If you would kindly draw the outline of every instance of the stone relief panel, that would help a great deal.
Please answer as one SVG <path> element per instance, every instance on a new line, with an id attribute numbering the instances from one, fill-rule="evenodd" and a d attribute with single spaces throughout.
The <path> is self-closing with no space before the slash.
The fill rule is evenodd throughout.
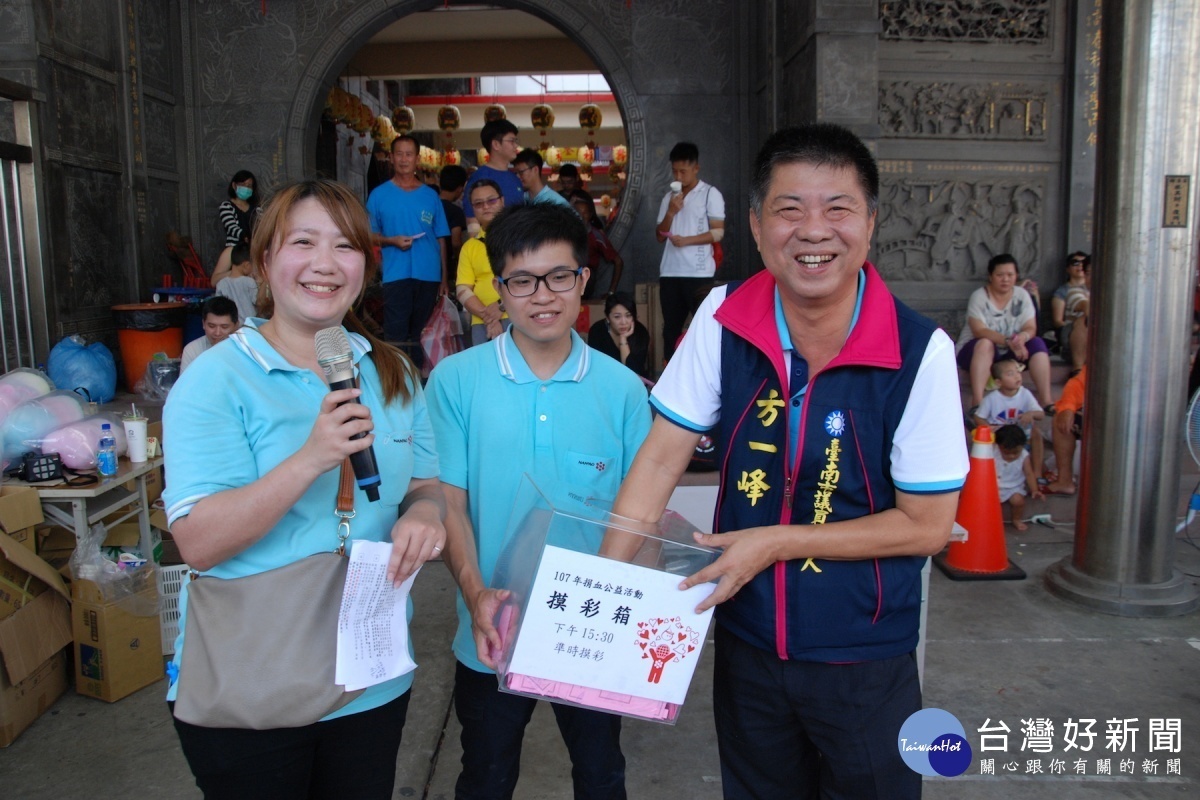
<path id="1" fill-rule="evenodd" d="M 171 5 L 157 0 L 139 0 L 137 4 L 138 44 L 141 65 L 140 76 L 146 84 L 164 91 L 174 93 L 174 79 L 177 50 L 171 46 Z"/>
<path id="2" fill-rule="evenodd" d="M 963 41 L 1009 43 L 1019 42 L 1042 43 L 1050 37 L 1052 0 L 880 0 L 881 38 L 886 41 Z"/>
<path id="3" fill-rule="evenodd" d="M 176 125 L 175 120 L 176 110 L 174 105 L 146 96 L 142 105 L 143 115 L 143 133 L 148 166 L 173 172 L 177 169 L 176 154 Z"/>
<path id="4" fill-rule="evenodd" d="M 882 134 L 886 137 L 915 138 L 934 138 L 1018 141 L 1045 141 L 1049 92 L 1046 87 L 1009 83 L 956 83 L 899 81 L 880 85 L 878 100 L 878 119 Z"/>
<path id="5" fill-rule="evenodd" d="M 82 57 L 87 61 L 97 63 L 111 69 L 117 66 L 119 44 L 113 12 L 117 5 L 109 0 L 49 0 L 44 5 L 44 15 L 47 32 L 46 39 L 56 47 L 73 56 Z"/>
<path id="6" fill-rule="evenodd" d="M 56 62 L 50 62 L 50 97 L 53 107 L 50 129 L 46 133 L 47 144 L 63 149 L 101 157 L 115 161 L 120 159 L 118 118 L 120 111 L 116 86 L 106 81 Z"/>
<path id="7" fill-rule="evenodd" d="M 829 37 L 821 43 L 820 78 L 818 85 L 820 118 L 824 120 L 870 119 L 873 115 L 872 107 L 875 101 L 875 76 L 860 66 L 873 58 L 874 40 L 869 43 L 858 37 Z"/>
<path id="8" fill-rule="evenodd" d="M 55 249 L 56 299 L 61 321 L 75 314 L 86 318 L 97 309 L 106 309 L 118 300 L 116 293 L 125 286 L 127 277 L 122 271 L 126 262 L 122 245 L 123 231 L 114 212 L 124 196 L 120 175 L 66 166 L 61 171 L 61 199 L 62 217 L 53 223 L 51 240 Z"/>
<path id="9" fill-rule="evenodd" d="M 641 92 L 682 94 L 723 93 L 730 89 L 732 81 L 730 5 L 716 0 L 661 0 L 643 11 L 641 4 L 634 6 L 633 47 L 638 56 L 635 62 L 635 80 Z"/>
<path id="10" fill-rule="evenodd" d="M 881 161 L 881 191 L 876 236 L 877 264 L 885 278 L 901 281 L 971 281 L 984 279 L 988 260 L 998 253 L 1012 253 L 1023 275 L 1037 275 L 1045 258 L 1042 237 L 1043 221 L 1046 210 L 1046 183 L 1051 167 L 1039 165 L 1014 165 L 1012 169 L 982 167 L 976 174 L 970 174 L 972 166 L 945 162 L 923 165 L 933 169 L 913 169 L 912 162 Z M 943 173 L 954 170 L 957 174 L 949 178 Z"/>

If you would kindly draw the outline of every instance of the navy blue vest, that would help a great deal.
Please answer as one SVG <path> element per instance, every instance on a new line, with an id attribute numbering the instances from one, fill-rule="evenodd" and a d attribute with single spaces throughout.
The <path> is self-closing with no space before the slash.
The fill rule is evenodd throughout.
<path id="1" fill-rule="evenodd" d="M 895 308 L 901 358 L 898 368 L 841 363 L 840 357 L 810 380 L 801 407 L 792 408 L 787 387 L 762 349 L 728 328 L 721 329 L 721 416 L 715 434 L 719 447 L 721 486 L 715 520 L 718 533 L 775 524 L 818 524 L 858 518 L 895 507 L 895 487 L 889 474 L 892 443 L 926 347 L 937 326 L 888 295 Z M 717 608 L 717 621 L 751 644 L 786 658 L 830 663 L 886 659 L 913 650 L 917 642 L 920 604 L 920 574 L 925 557 L 891 557 L 859 561 L 799 560 L 778 563 L 760 573 L 731 599 Z M 788 415 L 801 413 L 798 459 L 790 476 L 786 468 L 792 443 L 788 441 Z M 891 334 L 892 328 L 860 318 L 851 336 Z M 732 285 L 725 303 L 738 303 L 738 294 Z M 760 325 L 774 324 L 774 314 L 762 316 Z"/>

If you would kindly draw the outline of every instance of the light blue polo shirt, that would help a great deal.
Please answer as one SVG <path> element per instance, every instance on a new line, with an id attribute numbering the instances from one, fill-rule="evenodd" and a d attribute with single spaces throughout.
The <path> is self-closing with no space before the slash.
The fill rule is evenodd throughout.
<path id="1" fill-rule="evenodd" d="M 257 329 L 265 320 L 251 317 L 245 326 L 197 360 L 173 387 L 164 408 L 165 502 L 170 524 L 189 513 L 194 504 L 212 494 L 252 483 L 298 450 L 308 438 L 328 388 L 323 377 L 292 365 L 276 352 Z M 364 338 L 348 332 L 363 394 L 359 400 L 371 409 L 375 438 L 373 446 L 381 475 L 380 501 L 372 502 L 357 488 L 351 538 L 387 541 L 411 479 L 438 477 L 438 462 L 425 397 L 419 385 L 410 385 L 410 402 L 386 404 L 373 362 L 363 357 L 371 348 Z M 204 573 L 221 578 L 233 578 L 260 573 L 337 546 L 335 509 L 340 470 L 334 468 L 319 479 L 261 540 Z M 369 710 L 396 699 L 412 685 L 412 673 L 367 689 L 361 696 L 326 719 Z M 178 668 L 184 644 L 187 600 L 186 583 L 180 596 L 180 631 L 173 663 Z M 173 680 L 167 700 L 176 697 Z"/>
<path id="2" fill-rule="evenodd" d="M 545 185 L 536 196 L 532 196 L 527 192 L 525 192 L 526 202 L 530 204 L 546 204 L 563 206 L 574 211 L 574 208 L 569 201 L 556 191 L 552 189 L 549 185 Z"/>
<path id="3" fill-rule="evenodd" d="M 508 521 L 525 472 L 554 500 L 565 489 L 612 501 L 651 425 L 645 385 L 630 369 L 587 346 L 573 330 L 570 356 L 551 379 L 543 381 L 533 374 L 508 331 L 495 339 L 490 346 L 477 346 L 443 360 L 432 372 L 427 387 L 430 413 L 437 442 L 442 482 L 467 490 L 469 511 L 483 580 L 489 584 L 505 542 Z M 459 591 L 457 600 L 459 622 L 452 648 L 459 662 L 479 672 L 491 672 L 477 658 L 469 614 Z"/>

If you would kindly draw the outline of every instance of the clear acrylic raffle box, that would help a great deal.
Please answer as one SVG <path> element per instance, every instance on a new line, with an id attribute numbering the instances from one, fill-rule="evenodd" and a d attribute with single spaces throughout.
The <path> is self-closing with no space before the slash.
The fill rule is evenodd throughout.
<path id="1" fill-rule="evenodd" d="M 674 725 L 702 652 L 713 610 L 696 615 L 694 608 L 713 591 L 712 582 L 681 592 L 679 582 L 716 560 L 721 551 L 695 544 L 693 534 L 698 528 L 671 510 L 655 525 L 613 516 L 608 502 L 565 492 L 553 503 L 526 474 L 515 501 L 505 544 L 490 586 L 512 592 L 495 621 L 504 645 L 494 654 L 501 691 Z"/>

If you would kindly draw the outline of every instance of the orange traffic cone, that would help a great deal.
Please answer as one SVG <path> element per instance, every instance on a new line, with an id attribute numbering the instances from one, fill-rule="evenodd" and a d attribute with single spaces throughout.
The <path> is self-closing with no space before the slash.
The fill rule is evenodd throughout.
<path id="1" fill-rule="evenodd" d="M 967 541 L 954 542 L 942 553 L 934 557 L 934 562 L 950 578 L 956 580 L 1002 580 L 1025 579 L 1026 573 L 1007 557 L 1003 520 L 994 459 L 994 438 L 989 425 L 975 427 L 970 455 L 970 469 L 960 496 L 955 522 L 967 529 Z"/>

